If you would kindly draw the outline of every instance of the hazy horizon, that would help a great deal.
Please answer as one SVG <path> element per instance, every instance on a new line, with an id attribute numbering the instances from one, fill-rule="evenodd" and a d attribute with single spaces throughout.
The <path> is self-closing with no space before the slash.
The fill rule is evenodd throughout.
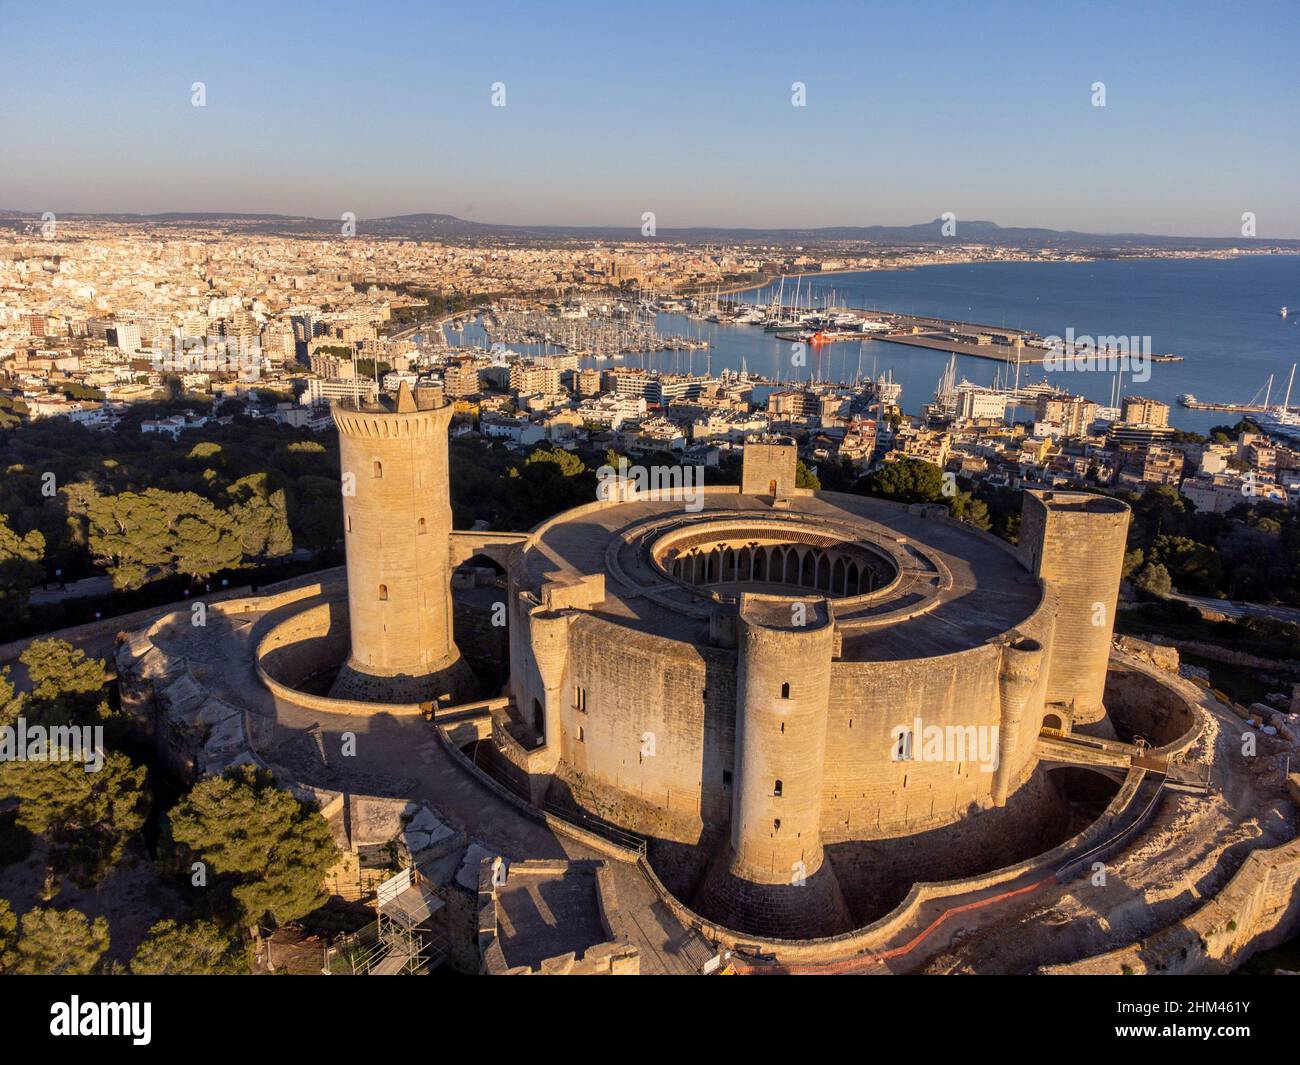
<path id="1" fill-rule="evenodd" d="M 1300 239 L 1293 191 L 1300 183 L 1294 54 L 1300 8 L 1270 1 L 1225 13 L 1209 3 L 1134 12 L 1114 4 L 1062 12 L 1025 4 L 883 6 L 748 4 L 702 10 L 670 3 L 648 13 L 584 3 L 524 12 L 490 3 L 439 13 L 405 2 L 358 17 L 345 6 L 320 5 L 309 12 L 238 3 L 196 11 L 147 2 L 123 11 L 56 4 L 10 13 L 11 40 L 26 43 L 0 71 L 0 89 L 11 103 L 0 119 L 9 165 L 0 187 L 0 207 L 35 213 L 265 213 L 335 219 L 348 210 L 361 219 L 430 212 L 501 225 L 640 228 L 643 213 L 654 212 L 658 229 L 721 228 L 782 229 L 919 224 L 944 214 L 1017 228 L 1224 238 L 1241 236 L 1241 215 L 1253 211 L 1259 239 Z M 794 82 L 805 85 L 805 106 L 792 106 Z M 1096 82 L 1105 83 L 1105 107 L 1093 106 Z M 204 106 L 192 106 L 195 82 L 203 82 Z M 496 83 L 504 85 L 505 107 L 491 103 Z"/>
<path id="2" fill-rule="evenodd" d="M 172 216 L 189 216 L 302 219 L 313 222 L 330 223 L 335 219 L 301 212 L 261 211 L 253 209 L 194 208 L 190 209 L 86 211 L 78 209 L 60 209 L 57 205 L 48 209 L 61 218 L 124 216 L 145 219 Z M 393 215 L 357 216 L 357 223 L 426 216 L 445 216 L 476 224 L 524 229 L 553 228 L 567 230 L 587 229 L 605 231 L 623 228 L 637 231 L 637 225 L 624 222 L 588 222 L 567 224 L 548 221 L 499 222 L 491 218 L 467 219 L 447 211 L 424 209 Z M 886 223 L 869 221 L 850 223 L 830 223 L 812 226 L 746 224 L 720 225 L 705 222 L 690 226 L 659 226 L 658 234 L 698 230 L 795 232 L 854 228 L 938 226 L 943 219 Z M 1067 230 L 1052 226 L 1029 223 L 1007 224 L 996 219 L 973 217 L 958 220 L 958 225 L 995 225 L 1001 230 L 1035 229 L 1103 238 L 1138 237 L 1170 237 L 1219 240 L 1240 237 L 1240 233 L 1227 235 L 1202 233 L 1168 234 L 1147 231 L 1117 231 Z M 41 210 L 1 205 L 0 212 L 31 216 L 33 221 L 40 221 Z M 1297 241 L 1300 237 L 1261 237 L 1254 238 L 1261 243 Z M 960 231 L 953 239 L 961 244 Z"/>

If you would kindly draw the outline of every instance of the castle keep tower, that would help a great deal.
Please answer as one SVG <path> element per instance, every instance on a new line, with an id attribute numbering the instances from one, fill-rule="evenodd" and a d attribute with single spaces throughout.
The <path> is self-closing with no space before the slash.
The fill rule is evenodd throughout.
<path id="1" fill-rule="evenodd" d="M 462 696 L 468 674 L 454 642 L 450 582 L 449 537 L 451 526 L 448 463 L 448 431 L 452 408 L 421 389 L 418 399 L 404 383 L 395 398 L 382 397 L 376 402 L 345 400 L 334 404 L 333 415 L 340 436 L 351 652 L 330 694 L 335 697 L 387 702 L 421 702 Z"/>
<path id="2" fill-rule="evenodd" d="M 1050 658 L 1046 702 L 1073 708 L 1072 719 L 1076 725 L 1100 720 L 1104 715 L 1103 696 L 1131 510 L 1122 501 L 1088 493 L 1026 490 L 1023 496 L 1020 553 L 1029 571 L 1047 582 L 1057 595 L 1058 609 Z"/>

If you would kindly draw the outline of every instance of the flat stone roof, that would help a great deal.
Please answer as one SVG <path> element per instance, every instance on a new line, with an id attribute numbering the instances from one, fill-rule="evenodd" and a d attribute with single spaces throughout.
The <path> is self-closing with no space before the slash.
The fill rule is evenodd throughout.
<path id="1" fill-rule="evenodd" d="M 498 939 L 506 962 L 510 967 L 523 966 L 536 969 L 546 959 L 573 951 L 580 959 L 592 947 L 608 939 L 601 924 L 595 867 L 575 863 L 554 872 L 526 872 L 516 867 L 510 868 L 505 883 L 496 889 Z"/>
<path id="2" fill-rule="evenodd" d="M 737 520 L 823 529 L 849 542 L 861 542 L 892 557 L 901 574 L 881 592 L 831 603 L 844 640 L 841 660 L 869 662 L 933 657 L 976 647 L 1026 621 L 1038 608 L 1043 597 L 1038 583 L 1008 548 L 986 534 L 889 501 L 838 493 L 798 494 L 774 508 L 767 497 L 740 495 L 734 489 L 706 490 L 701 510 L 689 513 L 681 500 L 647 499 L 573 509 L 538 527 L 522 556 L 520 576 L 534 591 L 547 581 L 567 582 L 603 573 L 606 599 L 584 612 L 597 619 L 629 627 L 628 639 L 640 633 L 709 647 L 709 616 L 716 611 L 735 612 L 738 604 L 735 594 L 685 585 L 667 576 L 651 559 L 650 546 L 666 533 L 696 524 Z M 818 597 L 818 593 L 789 586 L 790 602 Z"/>

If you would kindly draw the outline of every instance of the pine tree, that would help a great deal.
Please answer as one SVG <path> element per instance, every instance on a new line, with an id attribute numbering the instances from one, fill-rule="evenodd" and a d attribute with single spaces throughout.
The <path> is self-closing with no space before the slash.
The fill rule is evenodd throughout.
<path id="1" fill-rule="evenodd" d="M 8 901 L 0 897 L 0 973 L 6 972 L 17 959 L 15 951 L 16 939 L 17 920 Z"/>
<path id="2" fill-rule="evenodd" d="M 0 620 L 0 636 L 6 639 L 20 631 L 20 624 L 27 616 L 29 590 L 43 579 L 44 569 L 42 562 L 45 553 L 46 541 L 41 531 L 33 530 L 21 536 L 10 527 L 6 515 L 0 513 Z"/>
<path id="3" fill-rule="evenodd" d="M 48 868 L 51 878 L 68 873 L 85 886 L 99 882 L 119 860 L 128 840 L 143 827 L 149 807 L 149 794 L 145 788 L 146 768 L 134 766 L 123 753 L 108 753 L 100 770 L 88 773 L 82 761 L 12 761 L 0 766 L 5 793 L 19 799 L 17 825 L 31 833 L 45 838 L 49 847 Z"/>
<path id="4" fill-rule="evenodd" d="M 214 921 L 199 920 L 188 924 L 180 924 L 173 920 L 164 920 L 154 925 L 146 935 L 130 964 L 131 973 L 138 975 L 244 975 L 250 971 L 248 951 L 235 941 Z"/>
<path id="5" fill-rule="evenodd" d="M 244 765 L 198 783 L 169 814 L 172 839 L 184 849 L 183 859 L 201 861 L 226 881 L 244 924 L 254 927 L 268 917 L 281 925 L 304 916 L 325 903 L 324 876 L 339 859 L 327 823 L 319 811 L 276 787 L 270 773 Z"/>
<path id="6" fill-rule="evenodd" d="M 95 972 L 108 949 L 110 940 L 107 921 L 101 916 L 92 922 L 84 914 L 74 909 L 58 909 L 39 907 L 24 915 L 21 922 L 21 931 L 13 963 L 7 971 L 23 975 L 87 975 Z"/>
<path id="7" fill-rule="evenodd" d="M 107 683 L 105 663 L 99 659 L 88 658 L 83 651 L 62 640 L 44 639 L 32 642 L 21 654 L 19 660 L 27 669 L 31 684 L 31 692 L 24 712 L 29 721 L 44 724 L 88 724 L 100 720 L 107 710 L 102 704 L 102 695 Z"/>

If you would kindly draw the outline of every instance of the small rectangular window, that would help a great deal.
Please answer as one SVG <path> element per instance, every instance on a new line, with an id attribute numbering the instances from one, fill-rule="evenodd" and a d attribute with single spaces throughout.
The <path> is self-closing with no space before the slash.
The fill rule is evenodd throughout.
<path id="1" fill-rule="evenodd" d="M 585 687 L 574 685 L 574 708 L 579 711 L 586 712 L 587 708 Z"/>
<path id="2" fill-rule="evenodd" d="M 896 737 L 895 745 L 892 752 L 892 757 L 894 761 L 912 760 L 913 735 L 911 730 L 901 730 Z"/>
<path id="3" fill-rule="evenodd" d="M 722 783 L 724 788 L 729 788 L 732 784 L 732 771 L 724 770 L 722 774 Z"/>

